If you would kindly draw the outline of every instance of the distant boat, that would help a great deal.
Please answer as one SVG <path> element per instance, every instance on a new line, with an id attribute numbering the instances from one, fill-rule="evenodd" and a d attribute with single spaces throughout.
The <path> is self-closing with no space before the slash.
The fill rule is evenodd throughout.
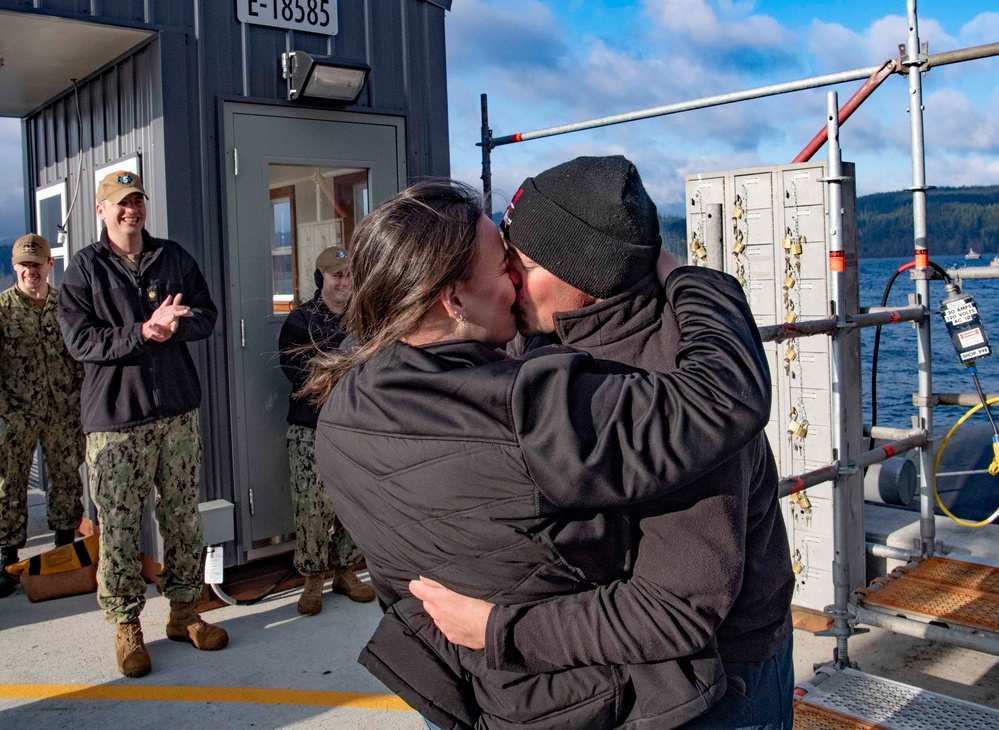
<path id="1" fill-rule="evenodd" d="M 996 255 L 990 262 L 990 266 L 993 267 L 999 267 L 999 255 Z"/>
<path id="2" fill-rule="evenodd" d="M 976 260 L 980 258 L 981 254 L 977 252 L 970 246 L 968 252 L 965 256 L 965 259 L 970 260 Z"/>

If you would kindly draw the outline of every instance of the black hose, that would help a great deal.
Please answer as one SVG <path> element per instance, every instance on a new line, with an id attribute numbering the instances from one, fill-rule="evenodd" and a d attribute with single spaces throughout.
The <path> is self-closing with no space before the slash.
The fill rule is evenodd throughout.
<path id="1" fill-rule="evenodd" d="M 872 428 L 877 425 L 877 371 L 882 325 L 877 325 L 875 331 L 875 337 L 872 355 L 872 369 L 871 388 Z M 915 266 L 915 262 L 908 262 L 896 270 L 887 282 L 881 301 L 880 306 L 885 308 L 892 287 L 898 276 L 905 271 Z M 937 273 L 938 277 L 949 283 L 951 278 L 944 268 L 930 260 L 929 265 Z M 868 450 L 874 450 L 875 440 L 872 435 L 869 442 Z M 863 472 L 866 476 L 867 467 Z"/>

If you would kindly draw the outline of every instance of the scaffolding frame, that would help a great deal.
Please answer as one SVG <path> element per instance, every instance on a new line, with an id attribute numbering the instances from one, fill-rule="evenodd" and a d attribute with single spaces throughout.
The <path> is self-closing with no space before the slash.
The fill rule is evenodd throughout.
<path id="1" fill-rule="evenodd" d="M 825 143 L 827 147 L 827 198 L 826 223 L 829 236 L 829 285 L 831 316 L 759 328 L 764 341 L 781 342 L 786 339 L 824 335 L 830 337 L 833 383 L 846 365 L 837 334 L 855 328 L 912 323 L 917 329 L 918 386 L 913 398 L 917 411 L 916 425 L 910 429 L 871 427 L 870 436 L 889 442 L 850 458 L 844 458 L 845 427 L 835 387 L 833 391 L 833 461 L 826 466 L 803 474 L 782 477 L 777 488 L 781 498 L 830 481 L 833 485 L 834 531 L 834 604 L 824 610 L 834 623 L 823 635 L 837 639 L 830 668 L 838 670 L 856 667 L 849 657 L 848 638 L 864 631 L 857 623 L 880 626 L 894 632 L 936 639 L 975 650 L 999 654 L 999 640 L 992 635 L 954 635 L 948 629 L 879 614 L 851 605 L 851 593 L 845 523 L 848 516 L 842 495 L 845 479 L 866 467 L 907 451 L 917 450 L 919 467 L 920 545 L 917 555 L 885 546 L 868 546 L 868 552 L 902 560 L 933 557 L 935 549 L 935 522 L 932 478 L 936 439 L 933 434 L 933 408 L 940 405 L 977 405 L 978 393 L 933 394 L 930 330 L 929 282 L 938 276 L 930 266 L 926 216 L 926 181 L 922 91 L 922 77 L 933 67 L 999 55 L 999 42 L 931 55 L 919 37 L 916 0 L 906 0 L 908 25 L 906 42 L 899 45 L 900 55 L 879 65 L 861 68 L 503 136 L 494 137 L 489 126 L 487 94 L 481 94 L 481 137 L 483 194 L 487 211 L 492 209 L 492 150 L 496 147 L 585 130 L 865 79 L 865 83 L 841 109 L 835 91 L 828 92 L 826 125 L 793 161 L 807 161 Z M 838 134 L 841 125 L 882 82 L 895 72 L 908 78 L 912 178 L 914 266 L 909 275 L 916 287 L 912 306 L 863 308 L 858 315 L 845 315 L 841 283 L 843 275 L 842 214 L 842 160 Z M 947 273 L 959 279 L 999 278 L 997 267 L 969 267 Z"/>

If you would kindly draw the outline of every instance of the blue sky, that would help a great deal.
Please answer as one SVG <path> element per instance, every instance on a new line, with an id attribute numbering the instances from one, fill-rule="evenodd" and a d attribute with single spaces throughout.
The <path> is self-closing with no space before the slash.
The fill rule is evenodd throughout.
<path id="1" fill-rule="evenodd" d="M 867 67 L 897 56 L 897 44 L 906 41 L 905 0 L 796 0 L 510 0 L 454 0 L 446 19 L 452 176 L 479 185 L 479 94 L 488 93 L 491 127 L 497 136 L 818 75 Z M 685 174 L 789 162 L 824 124 L 825 90 L 821 89 L 500 147 L 493 152 L 495 206 L 501 209 L 525 177 L 581 154 L 623 154 L 634 160 L 656 202 L 667 212 L 681 204 Z M 924 79 L 927 182 L 935 186 L 999 184 L 999 59 L 992 58 L 931 70 Z M 903 189 L 912 184 L 906 79 L 894 75 L 854 115 L 840 132 L 844 158 L 856 162 L 860 194 Z M 999 7 L 994 0 L 919 0 L 920 34 L 933 53 L 999 41 Z M 21 234 L 24 210 L 18 120 L 0 119 L 0 239 Z M 862 84 L 859 80 L 837 87 L 841 104 Z"/>
<path id="2" fill-rule="evenodd" d="M 452 176 L 479 184 L 479 93 L 488 93 L 492 134 L 499 136 L 813 76 L 877 65 L 898 55 L 897 45 L 907 39 L 905 0 L 818 2 L 699 0 L 455 0 L 447 21 Z M 496 208 L 501 208 L 523 178 L 578 155 L 620 153 L 634 160 L 654 198 L 666 211 L 681 204 L 684 174 L 789 162 L 824 124 L 826 88 L 499 147 L 492 156 Z M 923 80 L 929 185 L 999 184 L 999 58 L 933 69 Z M 912 184 L 906 78 L 893 75 L 854 115 L 840 131 L 844 158 L 856 162 L 860 194 L 903 189 Z M 999 8 L 993 0 L 919 0 L 919 31 L 933 53 L 999 41 Z M 842 105 L 863 82 L 858 81 L 835 87 Z"/>

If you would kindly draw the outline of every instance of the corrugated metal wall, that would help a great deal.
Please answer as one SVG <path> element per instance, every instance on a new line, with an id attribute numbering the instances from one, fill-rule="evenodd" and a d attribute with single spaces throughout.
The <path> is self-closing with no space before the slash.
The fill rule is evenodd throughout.
<path id="1" fill-rule="evenodd" d="M 82 138 L 84 172 L 69 230 L 73 252 L 96 238 L 94 169 L 134 153 L 141 154 L 142 174 L 153 197 L 146 209 L 150 233 L 182 242 L 198 259 L 221 312 L 214 336 L 195 347 L 195 358 L 206 385 L 202 407 L 205 498 L 234 500 L 227 332 L 225 326 L 229 290 L 227 282 L 224 177 L 225 154 L 221 111 L 224 101 L 241 100 L 295 107 L 310 105 L 289 102 L 279 63 L 281 52 L 297 50 L 365 61 L 373 68 L 361 98 L 348 110 L 401 116 L 406 119 L 406 169 L 410 178 L 449 174 L 444 17 L 451 0 L 339 0 L 339 33 L 334 38 L 238 23 L 233 0 L 0 0 L 1 10 L 18 10 L 158 31 L 156 39 L 128 57 L 80 81 L 78 94 L 83 127 L 77 122 L 76 96 L 71 89 L 25 121 L 29 185 L 38 188 L 66 178 L 71 198 L 76 184 Z M 312 109 L 344 109 L 316 103 Z"/>
<path id="2" fill-rule="evenodd" d="M 96 193 L 93 171 L 136 153 L 141 156 L 143 176 L 152 180 L 162 177 L 162 159 L 152 152 L 162 143 L 162 113 L 159 88 L 159 44 L 155 40 L 138 52 L 78 86 L 76 92 L 68 94 L 26 121 L 29 160 L 35 185 L 41 187 L 67 179 L 70 200 L 79 188 L 68 232 L 72 253 L 94 241 L 98 233 L 93 203 Z M 153 204 L 148 212 L 150 230 L 157 230 L 158 217 L 163 218 L 163 207 Z M 82 149 L 82 175 L 79 175 Z"/>

